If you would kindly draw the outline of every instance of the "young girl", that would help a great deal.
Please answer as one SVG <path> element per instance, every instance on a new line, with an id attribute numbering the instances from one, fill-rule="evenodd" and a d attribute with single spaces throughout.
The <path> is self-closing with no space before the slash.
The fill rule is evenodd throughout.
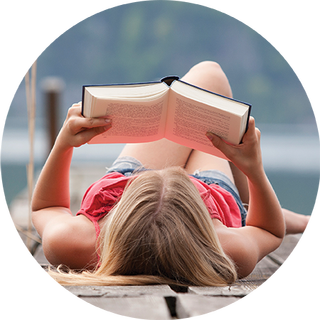
<path id="1" fill-rule="evenodd" d="M 75 104 L 69 110 L 67 117 L 38 180 L 32 199 L 33 223 L 42 239 L 44 252 L 49 262 L 55 266 L 64 265 L 69 267 L 69 271 L 49 272 L 62 285 L 115 285 L 163 283 L 185 285 L 224 286 L 250 274 L 259 260 L 277 248 L 281 243 L 285 233 L 300 233 L 305 229 L 309 218 L 282 209 L 263 169 L 260 147 L 260 133 L 251 117 L 241 145 L 233 146 L 208 131 L 207 136 L 214 146 L 224 153 L 231 162 L 174 143 L 164 139 L 156 142 L 126 145 L 118 158 L 105 176 L 88 188 L 83 198 L 80 211 L 74 216 L 70 210 L 69 172 L 73 149 L 86 143 L 95 136 L 111 128 L 111 119 L 81 117 L 81 104 Z M 219 65 L 213 62 L 202 62 L 191 69 L 184 77 L 185 81 L 208 90 L 231 97 L 232 93 L 227 79 Z M 247 212 L 242 203 L 248 203 Z"/>

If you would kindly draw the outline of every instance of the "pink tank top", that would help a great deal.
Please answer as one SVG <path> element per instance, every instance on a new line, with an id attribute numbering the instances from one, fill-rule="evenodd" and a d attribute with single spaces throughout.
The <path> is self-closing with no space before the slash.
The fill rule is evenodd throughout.
<path id="1" fill-rule="evenodd" d="M 84 215 L 91 220 L 95 227 L 97 238 L 100 233 L 99 220 L 106 216 L 121 197 L 127 183 L 130 178 L 116 172 L 106 175 L 91 185 L 86 192 L 83 197 L 80 209 L 76 215 Z M 208 185 L 193 177 L 189 177 L 199 191 L 200 194 L 207 208 L 211 218 L 215 218 L 220 220 L 226 227 L 241 227 L 241 216 L 239 208 L 231 193 L 219 186 L 214 184 Z"/>

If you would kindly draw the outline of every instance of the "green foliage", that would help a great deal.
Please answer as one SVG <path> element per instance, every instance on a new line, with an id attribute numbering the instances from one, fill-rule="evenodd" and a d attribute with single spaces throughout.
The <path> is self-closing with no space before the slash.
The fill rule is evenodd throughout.
<path id="1" fill-rule="evenodd" d="M 184 75 L 192 65 L 203 60 L 217 61 L 225 71 L 230 81 L 235 98 L 253 103 L 253 114 L 259 122 L 269 123 L 279 122 L 302 123 L 314 123 L 314 116 L 306 95 L 298 79 L 283 57 L 262 37 L 246 25 L 220 12 L 202 6 L 176 1 L 143 1 L 113 8 L 86 19 L 66 32 L 49 46 L 38 59 L 38 79 L 52 75 L 62 77 L 66 83 L 66 108 L 72 103 L 82 98 L 79 94 L 76 98 L 71 89 L 77 87 L 80 94 L 82 84 L 95 83 L 115 83 L 147 81 L 157 79 L 168 74 Z"/>

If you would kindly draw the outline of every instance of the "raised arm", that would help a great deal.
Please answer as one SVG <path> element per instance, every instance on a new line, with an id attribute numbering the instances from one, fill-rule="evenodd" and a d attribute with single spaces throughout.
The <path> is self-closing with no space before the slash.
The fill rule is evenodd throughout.
<path id="1" fill-rule="evenodd" d="M 32 202 L 32 220 L 35 227 L 42 239 L 42 244 L 45 256 L 51 264 L 56 265 L 62 264 L 67 265 L 72 268 L 80 269 L 94 266 L 96 262 L 95 245 L 95 231 L 89 220 L 78 217 L 72 215 L 70 209 L 69 176 L 70 166 L 74 147 L 78 147 L 88 142 L 95 136 L 107 130 L 111 127 L 111 122 L 107 119 L 101 119 L 85 118 L 81 116 L 81 104 L 75 104 L 69 109 L 67 117 L 61 129 L 50 154 L 46 162 L 40 175 L 34 191 Z"/>
<path id="2" fill-rule="evenodd" d="M 249 208 L 246 221 L 246 227 L 232 230 L 225 231 L 226 238 L 233 234 L 238 245 L 238 248 L 228 248 L 232 253 L 234 260 L 239 260 L 240 267 L 243 267 L 239 274 L 244 276 L 250 273 L 257 262 L 280 245 L 285 234 L 285 225 L 282 210 L 276 195 L 265 173 L 263 166 L 260 145 L 260 131 L 256 128 L 254 119 L 250 117 L 248 130 L 244 136 L 242 144 L 235 146 L 230 145 L 211 133 L 207 134 L 208 138 L 212 141 L 213 145 L 222 151 L 236 167 L 238 167 L 246 176 L 248 180 L 250 199 Z M 229 247 L 226 243 L 225 247 Z M 222 242 L 224 241 L 222 235 Z"/>
<path id="3" fill-rule="evenodd" d="M 67 117 L 61 129 L 51 152 L 44 166 L 40 175 L 34 191 L 32 200 L 33 222 L 40 236 L 46 224 L 53 218 L 60 214 L 66 213 L 70 213 L 69 173 L 74 147 L 78 147 L 88 142 L 95 136 L 109 129 L 111 124 L 109 119 L 100 119 L 85 118 L 81 116 L 81 104 L 75 104 L 69 109 Z"/>

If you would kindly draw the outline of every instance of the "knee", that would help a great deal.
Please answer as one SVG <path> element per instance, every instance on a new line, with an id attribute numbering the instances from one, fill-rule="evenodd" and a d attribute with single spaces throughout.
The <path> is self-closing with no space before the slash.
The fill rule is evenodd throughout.
<path id="1" fill-rule="evenodd" d="M 232 92 L 227 77 L 221 67 L 217 62 L 209 61 L 204 61 L 197 64 L 191 68 L 189 72 L 192 77 L 193 78 L 198 80 L 198 85 L 203 88 L 230 97 L 232 96 Z"/>
<path id="2" fill-rule="evenodd" d="M 224 73 L 221 67 L 217 62 L 211 61 L 202 61 L 191 68 L 190 71 L 194 72 L 198 72 L 205 76 L 207 74 L 213 76 L 213 75 L 217 75 L 224 74 Z"/>

